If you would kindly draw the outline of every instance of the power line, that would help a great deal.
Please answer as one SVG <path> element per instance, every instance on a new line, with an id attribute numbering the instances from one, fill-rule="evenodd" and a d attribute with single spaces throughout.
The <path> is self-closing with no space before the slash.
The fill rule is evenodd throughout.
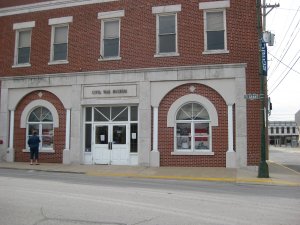
<path id="1" fill-rule="evenodd" d="M 297 63 L 300 58 L 300 55 L 293 65 L 281 80 L 276 86 L 270 93 L 269 95 L 271 95 L 277 88 L 282 82 L 286 77 L 292 69 L 296 63 Z"/>
<path id="2" fill-rule="evenodd" d="M 275 51 L 275 55 L 276 55 L 278 51 L 281 47 L 282 43 L 283 45 L 283 39 L 284 41 L 286 37 L 289 32 L 290 29 L 300 9 L 300 6 L 299 6 L 291 22 L 290 23 L 289 27 L 288 27 L 287 31 L 286 31 L 282 41 L 277 49 L 276 53 Z M 281 54 L 280 59 L 281 57 L 280 61 L 284 60 L 283 59 L 290 47 L 285 51 L 285 50 L 282 51 L 284 52 L 284 51 L 286 52 L 284 53 Z M 278 67 L 280 63 L 277 63 L 277 64 L 272 71 L 270 76 L 271 76 L 273 71 L 275 71 Z M 295 28 L 293 32 L 293 34 L 295 30 L 299 23 L 299 20 L 298 23 Z M 288 40 L 288 44 L 292 36 L 291 34 L 289 41 Z M 282 54 L 283 54 L 285 55 L 282 56 Z M 287 44 L 286 45 L 287 47 Z"/>
<path id="3" fill-rule="evenodd" d="M 283 62 L 268 51 L 268 55 L 269 54 L 273 57 L 279 62 L 288 68 L 300 75 L 300 72 L 297 71 L 293 69 L 288 65 L 287 65 Z M 293 61 L 292 59 L 291 61 Z"/>

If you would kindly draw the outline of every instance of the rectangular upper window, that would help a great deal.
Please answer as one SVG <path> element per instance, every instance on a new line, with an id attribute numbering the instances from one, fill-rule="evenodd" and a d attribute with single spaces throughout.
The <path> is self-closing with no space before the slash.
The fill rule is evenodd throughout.
<path id="1" fill-rule="evenodd" d="M 52 26 L 51 44 L 50 63 L 51 64 L 68 63 L 68 41 L 69 23 L 73 22 L 73 17 L 61 17 L 63 18 L 58 18 L 50 19 L 48 24 Z"/>
<path id="2" fill-rule="evenodd" d="M 100 56 L 99 60 L 116 60 L 121 59 L 120 56 L 120 27 L 121 21 L 120 17 L 124 17 L 124 12 L 125 11 L 121 10 L 120 11 L 116 11 L 108 12 L 98 13 L 98 19 L 101 19 L 101 37 L 100 52 Z"/>
<path id="3" fill-rule="evenodd" d="M 199 8 L 204 10 L 204 47 L 204 53 L 208 54 L 221 53 L 228 53 L 227 46 L 227 41 L 226 18 L 226 12 L 225 8 L 230 6 L 230 1 L 218 1 L 216 2 L 205 2 L 199 4 Z"/>
<path id="4" fill-rule="evenodd" d="M 30 21 L 32 22 L 17 23 L 13 25 L 13 29 L 16 31 L 15 42 L 15 43 L 14 63 L 13 67 L 18 67 L 31 66 L 30 63 L 31 44 L 32 28 L 35 27 L 35 21 Z"/>
<path id="5" fill-rule="evenodd" d="M 177 12 L 181 12 L 181 5 L 171 5 L 169 6 L 165 6 L 153 7 L 152 9 L 152 13 L 157 15 L 156 16 L 156 57 L 165 56 L 178 56 L 178 46 L 177 41 L 178 43 L 177 26 Z"/>

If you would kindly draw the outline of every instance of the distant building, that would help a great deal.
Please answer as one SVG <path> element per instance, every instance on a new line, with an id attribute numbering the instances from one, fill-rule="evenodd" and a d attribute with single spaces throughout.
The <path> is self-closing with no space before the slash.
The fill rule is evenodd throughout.
<path id="1" fill-rule="evenodd" d="M 269 141 L 270 145 L 281 146 L 286 146 L 297 147 L 299 144 L 299 127 L 298 127 L 296 122 L 294 121 L 269 121 Z"/>

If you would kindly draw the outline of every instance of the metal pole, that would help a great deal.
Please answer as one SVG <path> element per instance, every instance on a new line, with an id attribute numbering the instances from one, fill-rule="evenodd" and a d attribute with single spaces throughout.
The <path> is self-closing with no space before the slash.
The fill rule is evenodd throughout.
<path id="1" fill-rule="evenodd" d="M 265 91 L 265 82 L 266 78 L 263 74 L 262 67 L 261 44 L 262 38 L 262 33 L 261 20 L 262 16 L 261 7 L 261 0 L 257 0 L 257 9 L 258 27 L 259 39 L 260 37 L 259 44 L 260 53 L 259 56 L 259 67 L 260 75 L 259 73 L 260 79 L 260 95 L 261 105 L 260 109 L 261 117 L 260 121 L 261 123 L 261 160 L 259 165 L 258 176 L 260 178 L 269 178 L 269 170 L 268 165 L 266 162 L 266 140 L 265 131 L 266 131 L 265 127 L 266 123 L 265 118 L 265 98 L 266 100 Z M 265 15 L 267 14 L 263 13 L 263 26 L 265 30 Z M 265 0 L 263 0 L 263 8 L 264 12 L 265 12 Z"/>

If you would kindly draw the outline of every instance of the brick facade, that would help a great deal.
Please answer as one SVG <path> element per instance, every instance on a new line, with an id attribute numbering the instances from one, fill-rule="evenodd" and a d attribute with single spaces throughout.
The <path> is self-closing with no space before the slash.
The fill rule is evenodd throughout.
<path id="1" fill-rule="evenodd" d="M 62 153 L 64 149 L 65 143 L 65 125 L 66 115 L 65 110 L 62 104 L 58 98 L 50 92 L 42 91 L 34 91 L 23 98 L 18 105 L 15 112 L 15 125 L 14 130 L 15 142 L 14 140 L 15 146 L 14 145 L 15 153 L 15 161 L 25 162 L 29 160 L 29 152 L 22 152 L 26 147 L 26 128 L 20 128 L 21 115 L 26 105 L 35 100 L 39 99 L 48 101 L 54 105 L 59 115 L 59 127 L 54 129 L 54 147 L 55 153 L 48 153 L 40 152 L 39 156 L 40 162 L 61 163 L 62 161 Z M 41 92 L 43 96 L 39 97 L 39 95 Z"/>
<path id="2" fill-rule="evenodd" d="M 152 68 L 183 66 L 224 64 L 237 64 L 242 63 L 246 64 L 246 93 L 259 93 L 260 83 L 259 79 L 258 40 L 256 5 L 255 1 L 230 0 L 230 7 L 226 9 L 227 35 L 227 48 L 230 53 L 222 54 L 201 54 L 204 50 L 204 33 L 203 10 L 199 9 L 199 2 L 211 2 L 207 0 L 126 0 L 49 10 L 0 17 L 0 26 L 1 36 L 0 45 L 6 47 L 0 48 L 0 77 L 10 77 L 32 75 L 51 75 L 67 73 L 79 73 L 84 72 Z M 187 92 L 187 86 L 183 85 L 167 94 L 161 103 L 159 113 L 159 132 L 162 138 L 158 140 L 161 151 L 161 165 L 200 166 L 224 166 L 227 147 L 227 110 L 225 102 L 217 92 L 203 85 L 197 84 L 197 92 L 211 100 L 218 110 L 219 120 L 219 127 L 213 129 L 213 147 L 215 156 L 170 156 L 170 152 L 173 147 L 173 128 L 166 128 L 166 112 L 173 101 Z M 178 14 L 177 20 L 178 24 L 178 48 L 179 56 L 173 57 L 154 57 L 156 50 L 156 18 L 151 9 L 155 6 L 173 5 L 181 4 L 182 9 Z M 124 10 L 125 16 L 121 18 L 120 47 L 120 54 L 121 60 L 111 61 L 98 61 L 100 52 L 101 22 L 97 17 L 98 12 L 116 11 L 117 10 Z M 47 24 L 49 19 L 73 15 L 73 22 L 69 24 L 68 51 L 68 64 L 54 65 L 48 65 L 50 58 L 51 26 Z M 260 101 L 248 101 L 247 106 L 247 165 L 258 165 L 260 158 Z M 12 28 L 14 23 L 20 23 L 34 20 L 36 24 L 32 31 L 30 67 L 13 68 L 15 41 L 15 32 Z M 65 119 L 65 111 L 58 98 L 49 93 L 45 93 L 42 98 L 51 102 L 59 110 L 60 120 L 60 126 L 55 132 L 55 149 L 56 153 L 49 158 L 49 154 L 42 154 L 40 159 L 55 162 L 61 162 L 64 145 Z M 20 115 L 26 104 L 37 97 L 35 92 L 23 98 L 16 109 L 15 135 L 16 161 L 27 161 L 27 153 L 21 153 L 25 143 L 25 130 L 18 127 Z M 13 1 L 1 1 L 0 9 L 9 6 L 42 2 L 37 0 Z"/>
<path id="3" fill-rule="evenodd" d="M 183 166 L 190 167 L 188 166 L 199 167 L 225 167 L 226 152 L 228 144 L 227 135 L 227 108 L 226 104 L 224 100 L 217 92 L 210 88 L 204 85 L 199 84 L 186 84 L 176 88 L 167 94 L 160 104 L 159 111 L 159 141 L 158 145 L 161 156 L 161 166 Z M 213 156 L 198 155 L 200 156 L 181 156 L 171 155 L 171 153 L 174 149 L 174 127 L 167 127 L 167 114 L 170 107 L 174 101 L 181 97 L 185 95 L 190 94 L 189 87 L 192 85 L 196 88 L 194 94 L 198 94 L 205 97 L 211 101 L 217 109 L 219 118 L 219 125 L 216 127 L 212 127 L 212 149 L 215 151 Z"/>

